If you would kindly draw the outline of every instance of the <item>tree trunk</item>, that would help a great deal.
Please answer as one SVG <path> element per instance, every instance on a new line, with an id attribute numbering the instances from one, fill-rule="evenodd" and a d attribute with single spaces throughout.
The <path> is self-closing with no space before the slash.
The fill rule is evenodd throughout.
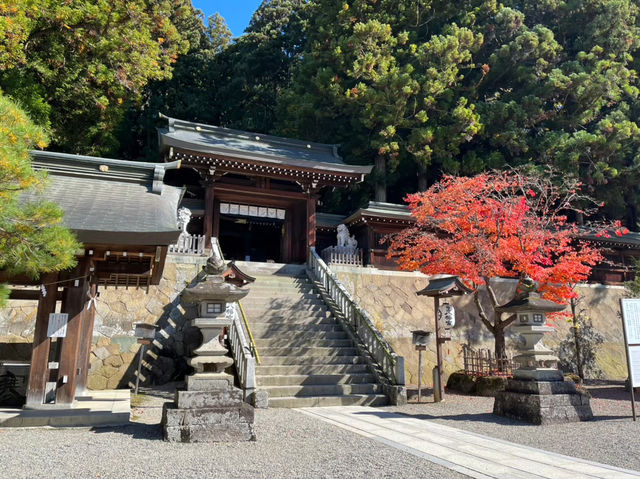
<path id="1" fill-rule="evenodd" d="M 375 190 L 375 200 L 379 202 L 387 202 L 386 179 L 386 160 L 384 156 L 380 155 L 376 157 L 375 164 L 376 171 Z"/>
<path id="2" fill-rule="evenodd" d="M 497 361 L 501 359 L 506 357 L 505 334 L 504 322 L 500 321 L 497 321 L 493 332 L 494 336 L 495 345 L 494 349 L 495 357 Z M 503 368 L 503 364 L 500 362 L 498 362 L 501 371 Z"/>
<path id="3" fill-rule="evenodd" d="M 576 362 L 577 372 L 580 378 L 584 381 L 584 372 L 582 362 L 582 354 L 581 347 L 578 330 L 578 321 L 577 317 L 576 310 L 577 303 L 575 298 L 572 298 L 570 303 L 572 315 L 572 327 L 574 335 L 575 346 L 576 354 Z"/>
<path id="4" fill-rule="evenodd" d="M 421 162 L 418 162 L 418 191 L 421 192 L 426 191 L 428 187 L 427 174 L 427 169 L 425 164 Z"/>

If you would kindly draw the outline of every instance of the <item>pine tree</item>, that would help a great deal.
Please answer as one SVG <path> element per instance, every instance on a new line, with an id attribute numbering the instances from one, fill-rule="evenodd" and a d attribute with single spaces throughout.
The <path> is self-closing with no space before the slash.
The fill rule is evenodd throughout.
<path id="1" fill-rule="evenodd" d="M 25 275 L 36 279 L 41 273 L 64 270 L 75 265 L 75 252 L 80 246 L 70 231 L 63 226 L 63 212 L 54 204 L 37 198 L 34 194 L 44 189 L 46 185 L 46 176 L 33 170 L 30 162 L 29 149 L 35 147 L 44 148 L 47 143 L 45 132 L 31 121 L 22 109 L 6 96 L 0 94 L 0 271 L 9 275 Z M 8 293 L 6 286 L 0 284 L 0 306 L 6 301 Z M 25 196 L 35 198 L 30 201 L 25 200 Z"/>

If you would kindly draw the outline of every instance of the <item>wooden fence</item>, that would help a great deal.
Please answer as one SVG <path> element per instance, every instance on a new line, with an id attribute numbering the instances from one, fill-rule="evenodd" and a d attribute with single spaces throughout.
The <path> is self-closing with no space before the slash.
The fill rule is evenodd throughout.
<path id="1" fill-rule="evenodd" d="M 514 362 L 512 358 L 504 357 L 500 358 L 496 358 L 489 349 L 482 349 L 475 351 L 467 345 L 463 345 L 463 350 L 464 366 L 465 374 L 473 376 L 496 376 L 513 377 L 513 369 L 517 369 L 518 364 Z"/>
<path id="2" fill-rule="evenodd" d="M 205 254 L 206 243 L 205 240 L 205 235 L 187 235 L 181 234 L 176 244 L 169 246 L 169 253 L 190 254 L 201 255 Z"/>
<path id="3" fill-rule="evenodd" d="M 344 248 L 336 246 L 332 246 L 324 249 L 321 253 L 321 257 L 326 264 L 334 264 L 354 266 L 363 266 L 363 253 L 362 249 L 356 249 L 355 252 L 349 252 Z"/>

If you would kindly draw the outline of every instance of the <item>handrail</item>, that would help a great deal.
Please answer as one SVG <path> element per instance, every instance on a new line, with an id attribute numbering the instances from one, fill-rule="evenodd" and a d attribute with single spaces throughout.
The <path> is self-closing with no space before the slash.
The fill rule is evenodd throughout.
<path id="1" fill-rule="evenodd" d="M 228 303 L 226 314 L 232 322 L 228 332 L 229 340 L 233 357 L 238 375 L 239 382 L 244 393 L 244 399 L 250 401 L 256 388 L 255 373 L 255 359 L 244 335 L 241 322 L 240 321 L 239 306 L 236 301 L 235 303 Z"/>
<path id="2" fill-rule="evenodd" d="M 260 361 L 257 347 L 250 327 L 247 319 L 244 310 L 240 301 L 238 303 L 245 328 L 249 338 L 251 352 L 256 358 L 258 364 L 260 364 Z M 223 262 L 226 262 L 222 251 L 219 243 L 216 239 L 212 238 L 212 246 L 215 245 L 221 258 Z"/>
<path id="3" fill-rule="evenodd" d="M 232 320 L 231 325 L 228 329 L 228 337 L 240 385 L 243 391 L 244 399 L 249 402 L 254 402 L 255 398 L 256 382 L 255 377 L 256 357 L 259 359 L 253 338 L 243 309 L 239 301 L 227 304 L 226 314 L 227 318 Z M 212 247 L 215 247 L 221 258 L 224 262 L 224 258 L 218 242 L 212 238 Z M 250 343 L 245 337 L 242 320 L 250 338 Z"/>
<path id="4" fill-rule="evenodd" d="M 255 345 L 255 341 L 246 316 L 244 309 L 240 300 L 239 299 L 238 304 L 243 322 L 249 337 L 249 339 L 251 350 L 255 358 L 258 365 L 261 363 L 258 351 Z"/>
<path id="5" fill-rule="evenodd" d="M 404 358 L 397 355 L 375 326 L 368 313 L 360 307 L 332 272 L 313 247 L 311 246 L 308 257 L 309 269 L 317 281 L 321 283 L 328 295 L 333 301 L 352 331 L 362 342 L 382 369 L 387 378 L 395 385 L 405 386 L 404 363 Z"/>

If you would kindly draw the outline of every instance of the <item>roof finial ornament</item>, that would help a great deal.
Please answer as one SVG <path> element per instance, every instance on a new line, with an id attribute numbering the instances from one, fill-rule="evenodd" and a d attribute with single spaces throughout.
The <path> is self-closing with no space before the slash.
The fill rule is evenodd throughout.
<path id="1" fill-rule="evenodd" d="M 211 256 L 207 260 L 207 262 L 204 268 L 205 272 L 209 275 L 220 275 L 226 270 L 225 263 L 221 256 L 217 238 L 213 237 L 211 239 Z"/>

